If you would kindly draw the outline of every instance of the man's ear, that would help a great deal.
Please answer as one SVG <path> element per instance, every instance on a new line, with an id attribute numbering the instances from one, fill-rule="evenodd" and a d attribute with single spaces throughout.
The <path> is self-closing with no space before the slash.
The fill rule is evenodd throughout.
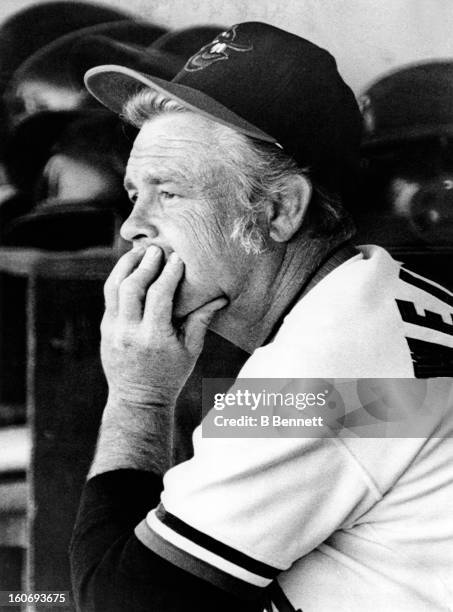
<path id="1" fill-rule="evenodd" d="M 295 174 L 287 178 L 285 185 L 280 194 L 279 198 L 270 204 L 268 223 L 269 233 L 270 238 L 277 242 L 286 242 L 291 239 L 301 226 L 311 199 L 312 191 L 312 186 L 310 180 L 303 175 Z"/>

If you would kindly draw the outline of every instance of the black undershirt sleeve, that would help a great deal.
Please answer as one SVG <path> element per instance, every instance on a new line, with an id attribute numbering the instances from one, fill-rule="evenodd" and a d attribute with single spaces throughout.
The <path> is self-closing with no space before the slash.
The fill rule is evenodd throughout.
<path id="1" fill-rule="evenodd" d="M 262 612 L 263 602 L 246 602 L 227 592 L 171 564 L 144 546 L 134 534 L 134 529 L 139 522 L 144 519 L 149 510 L 158 505 L 163 479 L 151 473 L 132 470 L 117 470 L 96 476 L 87 482 L 84 489 L 70 549 L 73 591 L 78 610 L 85 612 L 200 612 L 206 610 L 218 612 Z"/>

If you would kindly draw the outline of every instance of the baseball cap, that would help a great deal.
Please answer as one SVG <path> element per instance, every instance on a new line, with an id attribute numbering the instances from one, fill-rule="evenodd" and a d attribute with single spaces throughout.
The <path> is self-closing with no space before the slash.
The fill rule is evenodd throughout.
<path id="1" fill-rule="evenodd" d="M 17 12 L 0 24 L 0 92 L 6 87 L 13 72 L 31 55 L 39 49 L 60 37 L 78 29 L 118 20 L 133 19 L 132 15 L 119 10 L 86 1 L 68 0 L 57 0 L 28 6 Z"/>
<path id="2" fill-rule="evenodd" d="M 453 60 L 436 60 L 407 65 L 382 75 L 365 89 L 359 98 L 362 111 L 364 128 L 363 149 L 368 150 L 436 136 L 453 136 Z"/>
<path id="3" fill-rule="evenodd" d="M 31 191 L 49 157 L 56 152 L 68 153 L 91 162 L 95 159 L 104 160 L 106 164 L 112 164 L 114 159 L 118 159 L 117 167 L 113 168 L 122 178 L 131 143 L 124 130 L 124 126 L 116 115 L 101 107 L 97 109 L 81 109 L 65 111 L 42 111 L 26 118 L 17 126 L 7 142 L 6 152 L 3 160 L 9 178 L 15 187 L 27 193 Z"/>
<path id="4" fill-rule="evenodd" d="M 104 65 L 89 70 L 84 78 L 87 88 L 99 101 L 115 112 L 121 113 L 125 102 L 134 94 L 144 88 L 149 88 L 173 98 L 184 106 L 261 141 L 280 145 L 301 167 L 309 167 L 314 178 L 333 188 L 338 188 L 357 162 L 361 130 L 361 116 L 353 93 L 340 76 L 334 58 L 325 50 L 307 40 L 263 22 L 248 22 L 238 24 L 219 34 L 190 58 L 180 72 L 170 82 L 120 65 Z"/>
<path id="5" fill-rule="evenodd" d="M 1 219 L 0 232 L 0 246 L 10 246 L 30 247 L 48 250 L 69 251 L 99 246 L 111 246 L 115 239 L 115 232 L 118 225 L 117 200 L 104 198 L 83 202 L 77 201 L 64 203 L 57 201 L 48 204 L 40 209 L 32 209 L 22 214 L 14 215 L 10 220 Z M 12 203 L 15 207 L 30 196 L 22 194 Z M 0 211 L 0 218 L 5 216 Z M 32 200 L 28 205 L 32 207 Z"/>
<path id="6" fill-rule="evenodd" d="M 8 130 L 4 95 L 14 73 L 27 58 L 36 53 L 39 49 L 60 37 L 78 29 L 118 20 L 135 19 L 129 12 L 82 0 L 57 0 L 46 2 L 34 3 L 19 10 L 0 23 L 0 156 L 3 152 L 5 135 Z"/>
<path id="7" fill-rule="evenodd" d="M 73 80 L 71 57 L 71 51 L 75 45 L 88 37 L 95 36 L 118 41 L 118 44 L 135 41 L 139 44 L 150 44 L 165 32 L 163 28 L 147 22 L 125 20 L 112 22 L 104 23 L 79 29 L 62 36 L 42 47 L 26 59 L 14 73 L 4 94 L 4 102 L 9 121 L 14 126 L 28 114 L 35 112 L 34 107 L 41 109 L 46 108 L 58 109 L 59 99 L 51 105 L 47 106 L 47 93 L 50 89 L 54 88 L 64 93 L 63 100 L 64 105 L 59 108 L 75 108 L 85 103 L 86 91 L 82 81 Z"/>

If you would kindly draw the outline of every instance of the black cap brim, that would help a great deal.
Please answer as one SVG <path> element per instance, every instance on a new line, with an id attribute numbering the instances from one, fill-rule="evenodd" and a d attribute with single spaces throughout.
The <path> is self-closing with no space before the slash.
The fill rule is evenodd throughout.
<path id="1" fill-rule="evenodd" d="M 13 218 L 1 228 L 0 241 L 3 246 L 14 246 L 29 247 L 49 250 L 70 251 L 113 244 L 118 216 L 118 202 L 114 200 L 93 200 L 89 202 L 61 202 L 57 200 L 53 205 L 47 205 L 41 210 L 36 210 Z"/>
<path id="2" fill-rule="evenodd" d="M 190 87 L 148 75 L 126 67 L 117 65 L 104 65 L 90 69 L 85 76 L 85 84 L 90 93 L 105 106 L 117 114 L 121 114 L 125 103 L 134 95 L 146 87 L 171 98 L 189 110 L 193 111 L 221 124 L 228 126 L 250 137 L 267 142 L 278 144 L 275 138 L 264 132 L 201 91 Z"/>

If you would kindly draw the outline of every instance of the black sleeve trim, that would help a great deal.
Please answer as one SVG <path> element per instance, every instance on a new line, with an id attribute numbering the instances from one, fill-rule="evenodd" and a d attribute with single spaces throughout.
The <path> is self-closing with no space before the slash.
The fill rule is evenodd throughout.
<path id="1" fill-rule="evenodd" d="M 149 549 L 153 552 L 181 569 L 218 587 L 233 594 L 242 599 L 254 601 L 263 596 L 264 588 L 256 586 L 238 578 L 192 555 L 186 551 L 175 546 L 167 540 L 163 539 L 160 535 L 149 528 L 145 520 L 137 526 L 135 531 L 137 538 Z"/>
<path id="2" fill-rule="evenodd" d="M 167 511 L 161 503 L 156 510 L 156 516 L 161 522 L 169 527 L 174 531 L 209 551 L 257 575 L 271 579 L 275 578 L 282 570 L 271 566 L 255 559 L 225 544 L 194 528 Z"/>

